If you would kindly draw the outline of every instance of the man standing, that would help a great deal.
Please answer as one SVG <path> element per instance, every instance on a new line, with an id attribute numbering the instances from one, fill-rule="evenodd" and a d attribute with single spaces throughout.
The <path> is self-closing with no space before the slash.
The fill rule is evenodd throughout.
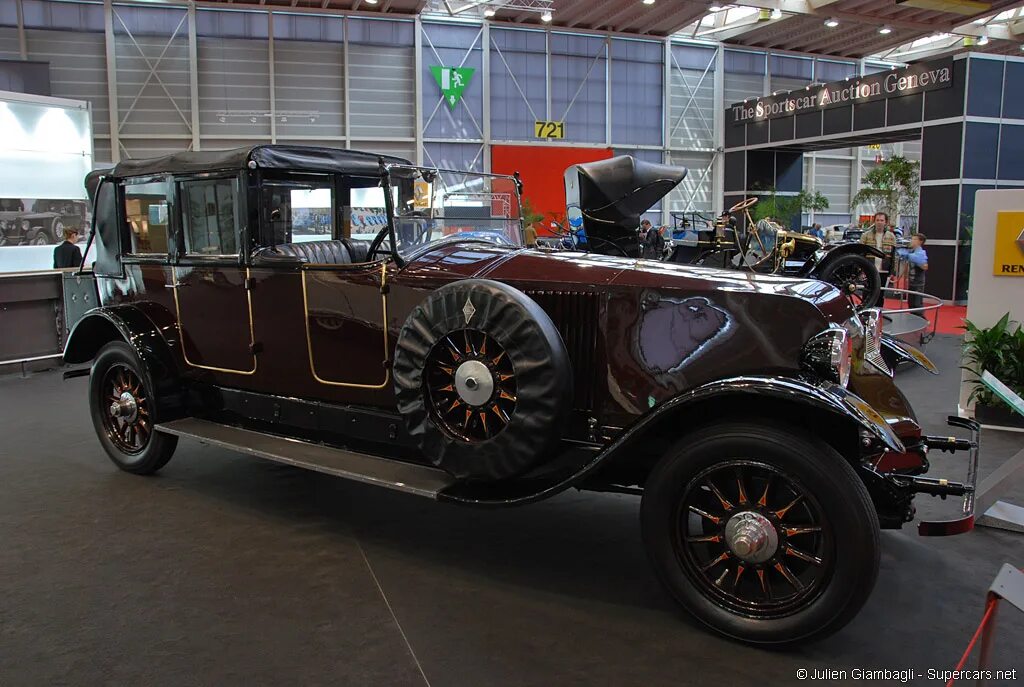
<path id="1" fill-rule="evenodd" d="M 911 238 L 910 249 L 903 248 L 897 249 L 897 254 L 909 263 L 909 291 L 920 292 L 925 288 L 926 273 L 928 269 L 928 257 L 925 249 L 926 237 L 921 233 L 914 233 Z M 910 308 L 922 308 L 922 298 L 918 295 L 910 294 L 909 299 Z"/>
<path id="2" fill-rule="evenodd" d="M 874 216 L 874 225 L 861 235 L 860 242 L 875 247 L 886 255 L 886 259 L 875 258 L 876 266 L 879 270 L 882 284 L 886 284 L 886 277 L 891 267 L 891 253 L 896 244 L 896 235 L 889 229 L 887 212 L 877 212 Z"/>
<path id="3" fill-rule="evenodd" d="M 65 241 L 56 247 L 53 252 L 53 263 L 54 269 L 58 269 L 81 266 L 83 258 L 79 247 L 75 245 L 78 237 L 78 231 L 75 229 L 66 229 L 64 233 L 65 235 Z"/>
<path id="4" fill-rule="evenodd" d="M 644 256 L 650 259 L 661 259 L 664 251 L 665 241 L 660 228 L 653 228 L 648 221 L 644 244 L 645 247 Z"/>

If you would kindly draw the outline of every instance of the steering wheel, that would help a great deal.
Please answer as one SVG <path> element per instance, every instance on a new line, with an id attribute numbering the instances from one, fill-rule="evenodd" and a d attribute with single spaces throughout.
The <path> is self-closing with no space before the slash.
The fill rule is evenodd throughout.
<path id="1" fill-rule="evenodd" d="M 386 239 L 390 237 L 390 232 L 388 226 L 385 226 L 379 234 L 374 238 L 369 247 L 367 253 L 367 262 L 373 262 L 377 253 L 390 252 L 382 250 L 382 245 Z"/>
<path id="2" fill-rule="evenodd" d="M 758 198 L 756 196 L 754 197 L 746 198 L 733 206 L 729 210 L 730 213 L 733 213 L 745 210 L 753 206 L 758 202 Z"/>

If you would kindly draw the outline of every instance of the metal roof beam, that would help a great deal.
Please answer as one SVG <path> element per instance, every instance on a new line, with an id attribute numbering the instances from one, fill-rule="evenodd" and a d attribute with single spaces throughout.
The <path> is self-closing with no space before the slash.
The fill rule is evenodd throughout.
<path id="1" fill-rule="evenodd" d="M 759 20 L 756 15 L 743 19 L 736 23 L 726 25 L 720 28 L 713 28 L 698 32 L 696 37 L 711 40 L 726 41 L 743 35 L 762 28 L 768 26 L 779 23 L 791 18 L 784 15 L 777 19 Z"/>

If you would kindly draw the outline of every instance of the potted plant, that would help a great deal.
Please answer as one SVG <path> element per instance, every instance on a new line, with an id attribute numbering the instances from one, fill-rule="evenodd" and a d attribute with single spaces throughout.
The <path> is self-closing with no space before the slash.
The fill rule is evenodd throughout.
<path id="1" fill-rule="evenodd" d="M 984 424 L 1024 428 L 1024 419 L 980 381 L 981 373 L 986 370 L 1018 395 L 1024 395 L 1024 327 L 1010 320 L 1008 312 L 993 327 L 981 328 L 969 321 L 965 321 L 964 364 L 962 368 L 974 375 L 975 379 L 968 402 L 975 402 L 975 419 Z"/>
<path id="2" fill-rule="evenodd" d="M 544 236 L 550 231 L 540 232 L 538 230 L 542 225 L 544 218 L 544 214 L 534 210 L 531 201 L 527 198 L 523 198 L 521 204 L 521 209 L 525 233 L 525 244 L 530 247 L 536 245 L 536 239 L 539 233 Z"/>
<path id="3" fill-rule="evenodd" d="M 861 181 L 862 187 L 850 201 L 851 209 L 863 206 L 871 208 L 875 211 L 884 211 L 895 222 L 901 214 L 917 214 L 920 180 L 920 163 L 901 156 L 893 156 L 876 166 L 863 176 Z"/>
<path id="4" fill-rule="evenodd" d="M 818 212 L 828 209 L 830 203 L 825 196 L 817 191 L 810 192 L 803 190 L 793 195 L 779 195 L 774 188 L 768 188 L 766 195 L 760 195 L 758 204 L 752 209 L 752 219 L 756 222 L 765 218 L 772 218 L 788 229 L 798 228 L 801 215 L 806 212 L 812 210 Z"/>

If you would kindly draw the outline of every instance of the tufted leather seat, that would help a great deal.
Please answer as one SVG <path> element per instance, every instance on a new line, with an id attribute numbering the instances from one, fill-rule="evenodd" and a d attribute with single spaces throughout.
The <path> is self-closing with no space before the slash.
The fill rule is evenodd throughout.
<path id="1" fill-rule="evenodd" d="M 368 250 L 372 241 L 347 238 L 341 240 L 348 249 L 352 262 L 359 263 L 368 262 Z"/>
<path id="2" fill-rule="evenodd" d="M 336 265 L 349 264 L 353 261 L 348 249 L 342 241 L 332 240 L 280 244 L 272 248 L 264 249 L 262 257 L 267 258 L 282 257 L 294 259 L 311 264 L 332 264 Z"/>

